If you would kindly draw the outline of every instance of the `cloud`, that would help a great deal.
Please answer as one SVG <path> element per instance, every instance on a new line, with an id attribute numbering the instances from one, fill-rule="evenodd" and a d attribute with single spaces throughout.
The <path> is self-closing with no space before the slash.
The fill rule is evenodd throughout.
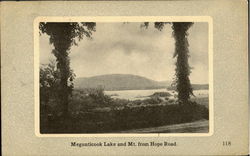
<path id="1" fill-rule="evenodd" d="M 170 25 L 167 25 L 161 32 L 154 28 L 152 23 L 148 29 L 140 28 L 140 23 L 130 23 L 126 24 L 122 23 L 97 23 L 96 32 L 93 33 L 93 39 L 84 38 L 78 45 L 71 48 L 70 59 L 71 57 L 71 67 L 78 77 L 85 77 L 97 75 L 118 73 L 125 74 L 132 74 L 144 76 L 156 80 L 173 80 L 175 69 L 175 59 L 173 59 L 174 48 L 174 40 L 172 36 L 172 30 Z M 194 69 L 191 76 L 191 82 L 196 83 L 207 83 L 208 68 L 207 53 L 208 46 L 207 42 L 207 33 L 208 33 L 206 24 L 196 23 L 190 29 L 189 33 L 190 53 L 190 64 Z M 47 51 L 51 50 L 51 46 L 48 45 L 48 38 L 44 37 L 40 37 L 40 47 L 42 54 L 40 55 L 50 55 Z M 48 56 L 41 56 L 41 62 L 49 58 Z"/>

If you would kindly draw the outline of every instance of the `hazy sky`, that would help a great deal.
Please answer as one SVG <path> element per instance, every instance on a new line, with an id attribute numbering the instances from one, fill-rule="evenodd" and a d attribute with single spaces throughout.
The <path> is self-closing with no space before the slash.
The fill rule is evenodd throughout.
<path id="1" fill-rule="evenodd" d="M 171 80 L 174 78 L 176 58 L 173 58 L 174 48 L 174 39 L 172 36 L 172 29 L 168 23 L 161 32 L 154 28 L 151 22 L 148 29 L 140 28 L 140 23 L 130 23 L 126 24 L 122 23 L 97 23 L 96 28 L 96 32 L 93 33 L 92 40 L 85 38 L 79 42 L 79 46 L 72 46 L 70 54 L 71 63 L 70 65 L 77 77 L 86 77 L 107 74 L 131 74 L 143 76 L 151 79 L 160 81 L 165 80 Z M 195 23 L 189 30 L 189 45 L 190 57 L 189 61 L 192 68 L 192 72 L 190 76 L 191 83 L 208 83 L 208 23 Z M 55 59 L 51 52 L 53 46 L 49 44 L 49 39 L 47 35 L 40 35 L 40 63 L 48 63 L 48 59 Z"/>

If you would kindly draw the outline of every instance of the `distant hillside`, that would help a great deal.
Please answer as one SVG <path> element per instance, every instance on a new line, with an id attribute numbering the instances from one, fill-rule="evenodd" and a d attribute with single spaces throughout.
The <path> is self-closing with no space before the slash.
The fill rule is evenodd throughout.
<path id="1" fill-rule="evenodd" d="M 152 89 L 167 88 L 170 84 L 170 82 L 168 81 L 160 81 L 160 82 L 149 79 L 141 76 L 126 74 L 112 74 L 108 75 L 103 75 L 90 77 L 84 78 L 77 78 L 74 83 L 76 89 L 77 88 L 91 88 L 104 87 L 105 90 L 135 90 Z"/>
<path id="2" fill-rule="evenodd" d="M 209 89 L 209 85 L 207 84 L 192 84 L 193 91 L 194 90 L 204 90 Z M 175 87 L 171 86 L 171 87 L 166 88 L 170 90 L 175 90 Z"/>

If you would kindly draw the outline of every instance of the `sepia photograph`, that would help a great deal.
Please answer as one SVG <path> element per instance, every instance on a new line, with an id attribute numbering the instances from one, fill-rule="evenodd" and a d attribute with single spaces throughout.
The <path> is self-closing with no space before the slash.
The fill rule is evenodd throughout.
<path id="1" fill-rule="evenodd" d="M 209 133 L 209 32 L 209 22 L 191 22 L 162 21 L 129 22 L 125 21 L 119 22 L 47 22 L 39 21 L 39 46 L 39 130 L 41 134 L 54 134 L 123 133 L 143 134 L 148 133 Z"/>

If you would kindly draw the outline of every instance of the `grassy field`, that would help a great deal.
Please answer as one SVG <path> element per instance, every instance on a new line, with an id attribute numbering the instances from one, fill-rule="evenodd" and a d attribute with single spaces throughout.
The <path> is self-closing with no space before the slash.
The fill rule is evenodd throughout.
<path id="1" fill-rule="evenodd" d="M 208 133 L 209 131 L 209 125 L 208 120 L 207 120 L 201 119 L 203 120 L 200 120 L 192 122 L 184 123 L 169 125 L 155 127 L 147 128 L 135 129 L 123 131 L 120 131 L 120 133 Z"/>
<path id="2" fill-rule="evenodd" d="M 61 112 L 60 109 L 60 105 L 55 103 L 55 100 L 50 100 L 49 104 L 50 108 L 45 110 L 41 111 L 41 133 L 111 133 L 117 131 L 121 131 L 133 129 L 152 127 L 163 126 L 191 122 L 197 121 L 203 119 L 208 121 L 208 99 L 202 98 L 193 98 L 190 103 L 183 105 L 179 105 L 175 100 L 166 98 L 169 96 L 165 93 L 155 93 L 147 99 L 141 100 L 134 100 L 116 99 L 104 94 L 103 90 L 99 89 L 90 89 L 86 90 L 75 90 L 72 95 L 69 102 L 69 117 L 63 120 L 60 116 Z M 41 101 L 41 108 L 45 107 Z"/>

